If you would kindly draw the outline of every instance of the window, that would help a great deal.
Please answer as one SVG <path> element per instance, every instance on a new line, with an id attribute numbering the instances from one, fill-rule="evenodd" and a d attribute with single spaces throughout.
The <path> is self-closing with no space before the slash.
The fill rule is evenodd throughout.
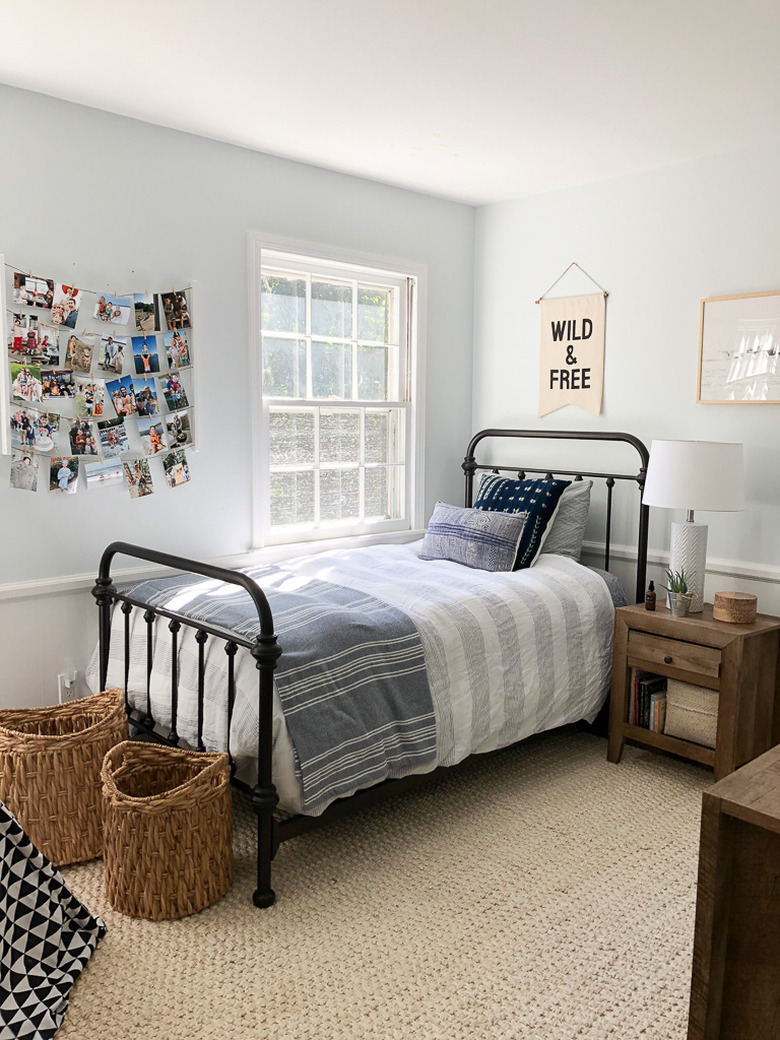
<path id="1" fill-rule="evenodd" d="M 259 345 L 255 384 L 262 406 L 256 410 L 255 537 L 256 545 L 410 529 L 416 521 L 416 487 L 420 477 L 417 324 L 419 272 L 399 273 L 382 264 L 357 263 L 341 258 L 270 248 L 265 239 L 253 242 L 253 298 L 259 308 L 256 321 Z"/>

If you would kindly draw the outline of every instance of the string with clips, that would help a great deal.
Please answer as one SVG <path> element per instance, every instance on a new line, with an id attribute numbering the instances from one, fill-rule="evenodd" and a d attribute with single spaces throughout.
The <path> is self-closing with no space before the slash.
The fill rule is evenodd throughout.
<path id="1" fill-rule="evenodd" d="M 63 285 L 63 289 L 69 297 L 77 292 L 98 296 L 105 290 L 97 290 L 85 287 L 67 286 Z M 6 261 L 4 267 L 14 274 L 21 274 L 31 278 L 40 276 L 34 276 L 31 269 L 26 271 L 22 268 Z M 133 298 L 137 291 L 120 292 L 115 289 L 112 294 L 116 297 Z M 190 292 L 192 288 L 191 284 L 182 288 L 168 290 L 173 294 L 180 292 Z M 88 331 L 85 326 L 82 330 L 82 336 L 89 335 Z M 151 295 L 148 290 L 143 290 L 146 296 Z M 156 291 L 155 295 L 162 296 L 163 292 Z M 42 281 L 52 281 L 52 279 L 41 278 Z M 13 309 L 13 303 L 8 305 L 8 309 Z M 33 304 L 25 304 L 21 306 L 36 306 Z"/>
<path id="2" fill-rule="evenodd" d="M 602 292 L 605 299 L 608 297 L 609 293 L 591 276 L 576 262 L 571 262 L 562 273 L 535 302 L 537 306 L 564 277 L 572 267 L 576 267 Z"/>

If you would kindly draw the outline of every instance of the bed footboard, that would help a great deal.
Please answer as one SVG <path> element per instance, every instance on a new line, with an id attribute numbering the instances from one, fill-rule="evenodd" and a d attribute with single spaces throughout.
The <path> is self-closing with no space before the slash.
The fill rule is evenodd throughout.
<path id="1" fill-rule="evenodd" d="M 205 645 L 210 635 L 224 640 L 228 663 L 227 717 L 228 751 L 234 783 L 246 787 L 235 778 L 235 764 L 230 749 L 230 725 L 235 694 L 234 658 L 239 646 L 247 647 L 258 669 L 258 771 L 255 786 L 248 788 L 257 818 L 257 887 L 253 895 L 254 905 L 268 908 L 276 899 L 271 884 L 271 864 L 277 844 L 274 832 L 274 812 L 279 801 L 272 778 L 273 706 L 273 675 L 281 650 L 274 632 L 272 612 L 265 594 L 251 578 L 239 572 L 197 562 L 122 542 L 114 542 L 107 547 L 101 558 L 98 576 L 92 593 L 97 602 L 99 614 L 99 667 L 100 689 L 105 688 L 108 669 L 113 607 L 118 602 L 124 615 L 125 706 L 129 721 L 136 731 L 143 731 L 172 745 L 178 744 L 177 719 L 179 677 L 178 670 L 178 639 L 182 624 L 194 630 L 199 652 L 198 671 L 198 750 L 204 750 L 202 739 L 205 660 Z M 111 575 L 111 564 L 116 555 L 128 556 L 177 571 L 191 573 L 243 588 L 253 601 L 258 615 L 259 633 L 254 640 L 238 638 L 233 634 L 166 609 L 150 606 L 116 590 Z M 172 641 L 170 708 L 171 728 L 162 739 L 156 731 L 151 708 L 150 683 L 152 668 L 153 627 L 159 617 L 167 618 Z M 147 711 L 138 712 L 131 707 L 127 694 L 130 663 L 129 640 L 130 613 L 134 607 L 142 608 L 147 630 Z"/>

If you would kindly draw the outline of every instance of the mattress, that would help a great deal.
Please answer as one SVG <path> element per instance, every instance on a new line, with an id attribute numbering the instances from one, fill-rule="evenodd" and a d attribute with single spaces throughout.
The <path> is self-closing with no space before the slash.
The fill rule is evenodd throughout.
<path id="1" fill-rule="evenodd" d="M 371 596 L 407 617 L 419 636 L 435 722 L 433 752 L 418 763 L 387 764 L 387 777 L 455 764 L 471 754 L 492 751 L 539 732 L 583 719 L 593 721 L 606 696 L 610 677 L 614 612 L 613 597 L 604 577 L 568 558 L 549 554 L 540 556 L 532 568 L 511 573 L 491 573 L 440 560 L 419 560 L 420 541 L 404 544 L 333 550 L 290 560 L 273 568 L 242 568 L 264 588 L 305 590 L 311 584 L 324 582 Z M 253 784 L 258 731 L 256 666 L 249 653 L 240 648 L 235 664 L 236 696 L 229 744 L 241 779 Z M 276 690 L 274 700 L 273 733 L 274 752 L 273 777 L 283 811 L 316 815 L 329 804 L 326 796 L 315 805 L 304 805 L 301 762 Z M 227 743 L 224 706 L 228 663 L 219 639 L 207 641 L 203 738 L 208 750 L 224 750 Z M 197 731 L 197 646 L 192 629 L 179 632 L 177 729 L 181 738 L 193 745 Z M 153 714 L 163 730 L 170 725 L 171 637 L 166 624 L 155 625 L 153 668 L 150 683 Z M 138 609 L 130 618 L 131 647 L 128 695 L 133 706 L 146 710 L 146 626 Z M 193 578 L 186 588 L 177 585 L 167 598 L 168 608 L 184 613 L 196 594 L 212 599 L 218 611 L 231 592 L 207 579 Z M 107 686 L 124 686 L 123 616 L 117 609 L 114 614 Z M 277 624 L 278 639 L 284 651 L 296 634 Z M 97 663 L 94 657 L 88 679 L 95 689 Z"/>

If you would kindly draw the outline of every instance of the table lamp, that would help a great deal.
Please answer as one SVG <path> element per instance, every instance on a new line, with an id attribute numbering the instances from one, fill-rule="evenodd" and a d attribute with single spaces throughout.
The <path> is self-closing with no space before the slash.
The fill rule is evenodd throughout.
<path id="1" fill-rule="evenodd" d="M 721 442 L 654 440 L 651 445 L 650 455 L 643 493 L 643 504 L 656 507 L 687 510 L 687 521 L 671 523 L 669 570 L 678 571 L 684 568 L 688 581 L 688 592 L 693 594 L 690 613 L 702 612 L 704 583 L 706 568 L 707 525 L 694 521 L 694 511 L 738 511 L 744 508 L 743 444 Z"/>

